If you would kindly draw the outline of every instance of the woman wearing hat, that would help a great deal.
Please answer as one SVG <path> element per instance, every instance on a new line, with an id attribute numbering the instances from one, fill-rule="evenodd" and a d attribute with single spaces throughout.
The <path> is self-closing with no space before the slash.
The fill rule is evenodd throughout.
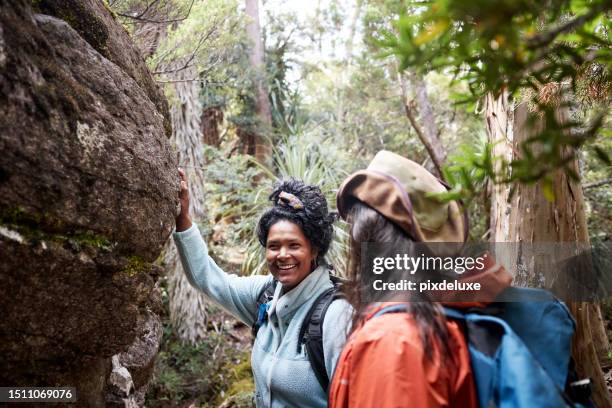
<path id="1" fill-rule="evenodd" d="M 372 272 L 372 259 L 396 259 L 397 254 L 420 258 L 448 255 L 463 244 L 467 235 L 467 223 L 457 202 L 442 203 L 431 196 L 447 190 L 438 179 L 418 164 L 391 152 L 381 151 L 375 157 L 366 170 L 358 171 L 345 180 L 337 195 L 339 214 L 351 224 L 350 278 L 357 283 L 350 300 L 355 310 L 352 332 L 340 357 L 330 389 L 330 408 L 387 407 L 477 407 L 477 398 L 466 341 L 456 322 L 445 319 L 440 304 L 458 300 L 453 292 L 438 294 L 416 290 L 376 292 L 371 289 L 374 281 L 387 280 L 407 282 L 417 288 L 422 283 L 454 278 L 464 282 L 479 282 L 488 298 L 493 298 L 510 284 L 510 277 L 504 269 L 485 260 L 481 271 L 469 271 L 459 275 L 453 271 L 408 271 L 392 261 L 385 266 L 391 269 L 387 275 Z M 485 306 L 481 302 L 452 303 L 454 308 Z M 381 313 L 393 305 L 397 313 Z"/>
<path id="2" fill-rule="evenodd" d="M 180 195 L 181 211 L 176 220 L 176 230 L 174 237 L 183 267 L 190 282 L 234 316 L 252 328 L 257 321 L 257 331 L 252 353 L 252 366 L 256 388 L 256 406 L 261 407 L 327 407 L 327 396 L 312 367 L 304 347 L 299 345 L 300 330 L 308 312 L 317 298 L 334 287 L 324 258 L 332 239 L 334 216 L 328 213 L 327 202 L 319 188 L 295 180 L 285 181 L 276 185 L 270 197 L 272 206 L 263 213 L 257 227 L 258 238 L 264 249 L 270 275 L 242 277 L 228 274 L 221 270 L 208 255 L 207 248 L 196 225 L 191 222 L 189 215 L 189 199 L 186 176 L 180 169 L 181 184 Z M 330 379 L 346 337 L 346 327 L 351 315 L 350 305 L 342 298 L 330 303 L 322 324 L 322 341 L 325 373 Z M 271 299 L 264 303 L 258 302 L 269 291 Z"/>

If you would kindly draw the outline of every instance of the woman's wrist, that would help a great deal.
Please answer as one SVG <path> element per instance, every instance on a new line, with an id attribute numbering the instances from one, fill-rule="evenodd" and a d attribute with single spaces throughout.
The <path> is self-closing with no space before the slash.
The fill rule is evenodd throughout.
<path id="1" fill-rule="evenodd" d="M 188 229 L 192 226 L 192 222 L 189 216 L 188 215 L 184 215 L 180 214 L 176 219 L 176 232 L 180 232 L 184 231 Z"/>

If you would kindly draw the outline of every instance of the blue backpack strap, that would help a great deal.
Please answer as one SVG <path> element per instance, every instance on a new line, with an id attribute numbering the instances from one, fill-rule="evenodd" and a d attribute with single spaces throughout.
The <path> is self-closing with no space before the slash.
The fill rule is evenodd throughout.
<path id="1" fill-rule="evenodd" d="M 383 315 L 389 313 L 404 313 L 408 311 L 407 306 L 404 304 L 395 304 L 388 306 L 384 307 L 375 313 L 371 318 L 375 318 Z"/>
<path id="2" fill-rule="evenodd" d="M 267 320 L 268 316 L 267 311 L 269 307 L 269 303 L 272 299 L 274 295 L 275 288 L 278 281 L 274 279 L 266 285 L 262 290 L 258 296 L 256 304 L 257 318 L 251 329 L 252 337 L 252 342 L 254 342 L 260 328 Z"/>

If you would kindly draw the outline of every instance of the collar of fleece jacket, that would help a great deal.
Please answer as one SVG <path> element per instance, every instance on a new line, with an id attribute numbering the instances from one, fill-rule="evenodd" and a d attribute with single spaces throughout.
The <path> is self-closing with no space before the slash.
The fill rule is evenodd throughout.
<path id="1" fill-rule="evenodd" d="M 267 314 L 271 316 L 275 314 L 282 319 L 292 315 L 306 302 L 311 298 L 313 293 L 317 293 L 319 288 L 328 284 L 327 280 L 321 279 L 323 275 L 328 275 L 328 270 L 326 266 L 319 266 L 295 287 L 286 293 L 283 293 L 282 285 L 278 284 L 275 290 L 274 296 Z"/>

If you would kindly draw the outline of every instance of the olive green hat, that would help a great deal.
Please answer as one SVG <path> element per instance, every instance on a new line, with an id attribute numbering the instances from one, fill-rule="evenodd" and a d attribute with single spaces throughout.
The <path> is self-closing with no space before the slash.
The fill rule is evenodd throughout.
<path id="1" fill-rule="evenodd" d="M 345 220 L 354 201 L 361 201 L 374 209 L 401 228 L 415 241 L 430 242 L 466 242 L 468 225 L 458 201 L 441 202 L 430 195 L 448 191 L 441 181 L 422 166 L 410 160 L 391 152 L 385 150 L 378 152 L 366 170 L 357 171 L 348 177 L 342 184 L 337 194 L 337 207 L 341 217 Z"/>

